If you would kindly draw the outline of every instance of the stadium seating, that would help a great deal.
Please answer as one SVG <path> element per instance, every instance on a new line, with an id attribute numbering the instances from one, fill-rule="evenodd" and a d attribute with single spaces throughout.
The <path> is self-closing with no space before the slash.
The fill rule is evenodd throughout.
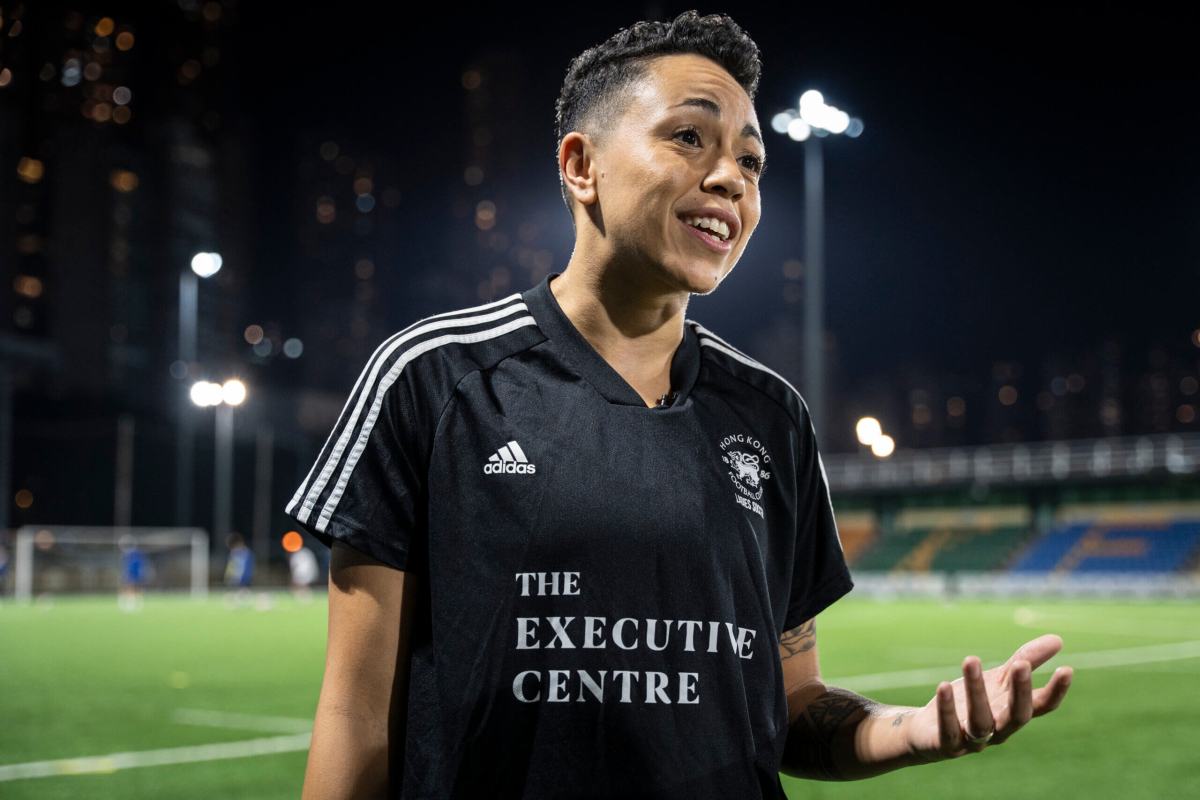
<path id="1" fill-rule="evenodd" d="M 1200 504 L 1179 502 L 1156 503 L 1072 505 L 1059 508 L 1054 527 L 1025 551 L 1013 568 L 1013 572 L 1096 573 L 1167 573 L 1192 569 L 1200 556 Z"/>

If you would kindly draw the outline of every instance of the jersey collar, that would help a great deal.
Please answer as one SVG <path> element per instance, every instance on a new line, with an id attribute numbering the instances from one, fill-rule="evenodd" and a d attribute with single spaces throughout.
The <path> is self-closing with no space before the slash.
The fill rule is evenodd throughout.
<path id="1" fill-rule="evenodd" d="M 677 394 L 673 405 L 660 408 L 650 408 L 636 391 L 592 346 L 578 330 L 564 312 L 549 287 L 550 281 L 562 273 L 553 271 L 531 288 L 522 293 L 522 298 L 534 317 L 539 328 L 549 339 L 552 347 L 571 367 L 611 403 L 641 407 L 648 412 L 669 412 L 682 408 L 689 397 L 698 377 L 700 365 L 700 347 L 696 332 L 691 324 L 685 322 L 683 340 L 673 356 L 671 367 L 671 390 Z"/>

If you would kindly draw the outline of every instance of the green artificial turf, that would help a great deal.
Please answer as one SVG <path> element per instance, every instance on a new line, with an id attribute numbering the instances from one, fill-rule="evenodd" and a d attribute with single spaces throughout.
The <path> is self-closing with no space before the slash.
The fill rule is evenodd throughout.
<path id="1" fill-rule="evenodd" d="M 1005 660 L 1019 644 L 1049 631 L 1064 637 L 1064 652 L 1034 673 L 1034 687 L 1043 685 L 1058 664 L 1075 666 L 1073 686 L 1060 710 L 1034 720 L 1004 745 L 948 762 L 910 768 L 863 781 L 836 783 L 782 778 L 790 798 L 1121 798 L 1200 797 L 1200 655 L 1170 659 L 1151 653 L 1143 663 L 1126 663 L 1148 645 L 1200 641 L 1200 604 L 1182 601 L 916 600 L 878 602 L 851 596 L 820 615 L 817 628 L 822 674 L 827 683 L 854 688 L 854 677 L 944 666 L 946 680 L 955 679 L 963 656 L 979 655 L 987 668 Z M 61 597 L 27 606 L 0 601 L 0 766 L 40 761 L 287 736 L 286 727 L 272 730 L 185 724 L 173 716 L 178 709 L 209 709 L 311 723 L 322 678 L 326 629 L 325 595 L 303 605 L 286 594 L 273 594 L 270 609 L 228 608 L 219 593 L 205 601 L 151 594 L 137 613 L 120 612 L 115 597 Z M 307 755 L 299 750 L 278 754 L 116 770 L 108 773 L 0 780 L 0 798 L 298 798 Z M 886 704 L 923 705 L 934 694 L 936 682 L 861 692 Z M 1108 666 L 1083 666 L 1099 651 L 1115 651 Z"/>

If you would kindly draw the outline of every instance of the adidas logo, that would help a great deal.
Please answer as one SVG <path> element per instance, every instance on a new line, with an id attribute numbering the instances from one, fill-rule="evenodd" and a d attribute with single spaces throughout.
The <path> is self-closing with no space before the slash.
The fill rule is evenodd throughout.
<path id="1" fill-rule="evenodd" d="M 536 466 L 530 462 L 517 442 L 512 440 L 498 450 L 495 454 L 491 455 L 483 468 L 484 474 L 535 474 Z"/>

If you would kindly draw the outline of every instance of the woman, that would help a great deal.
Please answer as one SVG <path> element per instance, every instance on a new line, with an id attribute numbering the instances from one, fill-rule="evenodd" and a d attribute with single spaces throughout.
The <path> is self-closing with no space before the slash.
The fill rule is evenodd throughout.
<path id="1" fill-rule="evenodd" d="M 671 23 L 638 23 L 573 60 L 558 102 L 558 161 L 564 199 L 575 226 L 576 245 L 567 267 L 520 294 L 422 319 L 385 341 L 368 362 L 319 458 L 287 510 L 332 549 L 327 663 L 305 781 L 305 797 L 783 797 L 779 772 L 787 744 L 791 770 L 830 778 L 852 767 L 866 773 L 913 763 L 915 730 L 938 732 L 936 712 L 880 706 L 841 690 L 818 693 L 814 617 L 852 589 L 806 404 L 790 382 L 684 315 L 690 295 L 711 293 L 736 265 L 759 221 L 765 150 L 753 103 L 760 67 L 757 47 L 731 19 L 685 13 Z M 880 718 L 872 761 L 845 754 L 857 722 Z M 835 702 L 837 731 L 823 727 L 832 716 L 805 709 Z"/>

